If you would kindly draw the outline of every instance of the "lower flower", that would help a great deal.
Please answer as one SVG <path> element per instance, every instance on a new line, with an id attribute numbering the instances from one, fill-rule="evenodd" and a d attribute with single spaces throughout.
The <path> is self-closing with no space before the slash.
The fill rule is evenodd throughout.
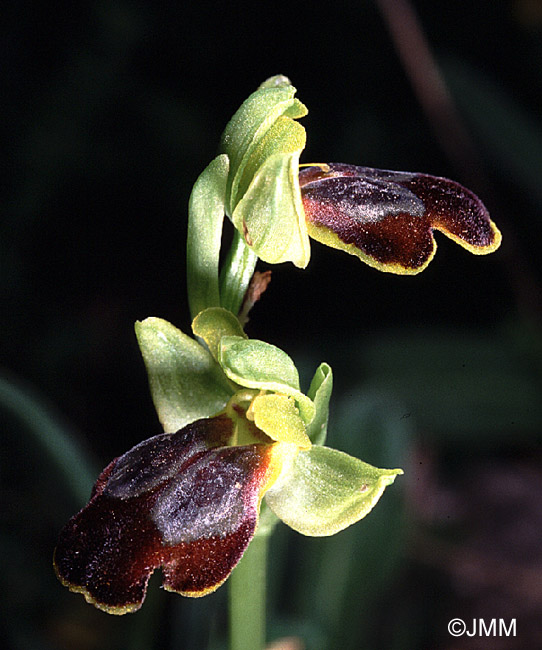
<path id="1" fill-rule="evenodd" d="M 54 558 L 55 568 L 60 581 L 72 591 L 82 593 L 88 602 L 109 613 L 121 615 L 141 608 L 149 579 L 155 569 L 162 568 L 164 588 L 186 596 L 203 596 L 217 589 L 228 577 L 240 559 L 256 532 L 262 497 L 268 493 L 267 505 L 277 517 L 302 534 L 314 536 L 332 535 L 362 518 L 373 508 L 385 489 L 403 471 L 377 469 L 339 451 L 322 446 L 276 441 L 265 434 L 236 403 L 235 407 L 217 416 L 198 420 L 173 433 L 160 434 L 143 442 L 110 463 L 98 478 L 87 506 L 72 518 L 61 532 Z M 252 444 L 232 445 L 239 437 L 240 429 Z"/>
<path id="2" fill-rule="evenodd" d="M 122 614 L 139 609 L 144 599 L 148 580 L 155 569 L 162 567 L 164 588 L 188 596 L 202 596 L 215 590 L 227 579 L 254 535 L 262 496 L 280 473 L 285 456 L 296 452 L 288 443 L 253 444 L 235 447 L 222 446 L 231 438 L 233 421 L 223 415 L 214 418 L 198 420 L 174 434 L 161 434 L 144 441 L 108 465 L 97 480 L 89 504 L 70 520 L 61 533 L 54 557 L 55 568 L 60 581 L 73 591 L 82 593 L 88 602 L 112 614 Z"/>

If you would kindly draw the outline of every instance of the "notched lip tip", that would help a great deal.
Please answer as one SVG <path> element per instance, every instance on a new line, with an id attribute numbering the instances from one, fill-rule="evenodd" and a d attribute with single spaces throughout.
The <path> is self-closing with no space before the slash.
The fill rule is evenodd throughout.
<path id="1" fill-rule="evenodd" d="M 116 606 L 107 604 L 100 601 L 84 586 L 73 583 L 68 580 L 61 575 L 55 560 L 53 560 L 53 567 L 56 575 L 62 586 L 68 588 L 70 592 L 82 595 L 87 603 L 92 605 L 97 609 L 106 613 L 114 615 L 123 615 L 129 613 L 133 613 L 137 611 L 142 607 L 146 595 L 145 593 L 141 601 Z"/>

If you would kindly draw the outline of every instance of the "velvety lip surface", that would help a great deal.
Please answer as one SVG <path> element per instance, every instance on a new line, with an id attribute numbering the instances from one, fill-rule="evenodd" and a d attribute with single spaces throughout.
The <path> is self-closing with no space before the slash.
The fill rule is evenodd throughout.
<path id="1" fill-rule="evenodd" d="M 161 434 L 141 443 L 111 463 L 98 478 L 87 506 L 71 519 L 60 534 L 54 560 L 58 578 L 73 591 L 82 593 L 89 602 L 110 613 L 121 614 L 139 609 L 144 599 L 149 577 L 155 569 L 162 567 L 164 588 L 189 596 L 202 596 L 214 590 L 223 583 L 239 560 L 255 532 L 262 495 L 279 474 L 281 462 L 278 444 L 256 444 L 234 447 L 215 446 L 230 438 L 232 422 L 225 415 L 197 421 L 173 434 Z"/>
<path id="2" fill-rule="evenodd" d="M 416 273 L 424 269 L 432 258 L 436 248 L 432 230 L 437 229 L 476 255 L 494 251 L 500 244 L 501 236 L 480 199 L 455 181 L 423 174 L 390 171 L 330 162 L 328 168 L 310 167 L 300 171 L 299 176 L 302 198 L 310 236 L 326 244 L 356 255 L 369 264 L 381 270 L 399 273 Z"/>

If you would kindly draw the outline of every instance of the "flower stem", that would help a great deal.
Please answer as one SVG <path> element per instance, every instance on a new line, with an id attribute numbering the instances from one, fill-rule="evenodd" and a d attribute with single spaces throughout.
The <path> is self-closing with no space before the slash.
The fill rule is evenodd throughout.
<path id="1" fill-rule="evenodd" d="M 266 566 L 269 535 L 264 533 L 255 536 L 228 581 L 229 589 L 230 650 L 263 650 L 265 643 L 266 611 Z"/>
<path id="2" fill-rule="evenodd" d="M 231 247 L 224 264 L 220 279 L 220 290 L 221 306 L 229 310 L 233 313 L 237 315 L 240 309 L 247 289 L 253 274 L 258 259 L 256 255 L 245 243 L 239 232 L 235 229 Z"/>

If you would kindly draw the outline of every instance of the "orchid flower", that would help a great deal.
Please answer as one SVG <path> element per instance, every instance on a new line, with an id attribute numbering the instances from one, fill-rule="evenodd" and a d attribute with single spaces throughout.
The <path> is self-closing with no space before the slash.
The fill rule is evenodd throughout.
<path id="1" fill-rule="evenodd" d="M 299 159 L 306 142 L 305 130 L 296 120 L 307 114 L 307 109 L 295 96 L 296 90 L 285 76 L 278 75 L 267 80 L 242 105 L 227 125 L 221 141 L 221 154 L 210 166 L 219 166 L 222 186 L 219 190 L 216 177 L 212 179 L 220 205 L 219 211 L 228 215 L 248 247 L 262 260 L 272 264 L 289 261 L 304 269 L 310 260 L 310 237 L 332 247 L 347 251 L 379 270 L 402 274 L 414 274 L 424 270 L 437 250 L 432 231 L 437 229 L 476 255 L 491 253 L 500 246 L 501 235 L 480 199 L 473 193 L 454 181 L 425 174 L 390 171 L 337 163 L 322 163 L 300 170 Z M 203 172 L 202 184 L 210 186 Z"/>
<path id="2" fill-rule="evenodd" d="M 137 324 L 136 330 L 149 375 L 152 394 L 165 432 L 149 438 L 110 463 L 95 483 L 89 504 L 70 520 L 61 533 L 55 553 L 55 567 L 60 580 L 73 591 L 82 593 L 89 602 L 109 613 L 122 614 L 140 609 L 153 570 L 162 567 L 164 588 L 188 596 L 202 596 L 215 590 L 227 579 L 255 534 L 265 534 L 277 517 L 302 534 L 316 536 L 332 535 L 365 516 L 401 470 L 380 470 L 339 451 L 324 447 L 332 374 L 326 363 L 318 368 L 307 395 L 300 392 L 297 371 L 289 356 L 272 345 L 247 338 L 235 317 L 222 308 L 211 308 L 197 315 L 192 328 L 204 345 L 192 340 L 168 322 L 153 317 Z M 260 506 L 265 495 L 266 513 L 258 528 Z M 212 413 L 221 404 L 220 413 Z"/>

